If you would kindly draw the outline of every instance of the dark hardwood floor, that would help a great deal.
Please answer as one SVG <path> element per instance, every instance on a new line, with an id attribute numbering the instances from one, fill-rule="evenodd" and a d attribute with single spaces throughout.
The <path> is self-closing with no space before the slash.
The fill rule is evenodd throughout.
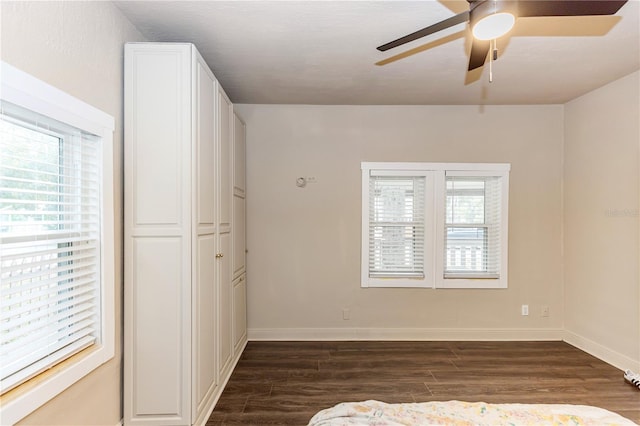
<path id="1" fill-rule="evenodd" d="M 494 403 L 554 403 L 595 405 L 618 413 L 640 424 L 640 391 L 624 381 L 621 371 L 564 342 L 249 342 L 207 425 L 305 425 L 316 412 L 341 402 L 374 399 L 390 403 L 458 400 Z"/>

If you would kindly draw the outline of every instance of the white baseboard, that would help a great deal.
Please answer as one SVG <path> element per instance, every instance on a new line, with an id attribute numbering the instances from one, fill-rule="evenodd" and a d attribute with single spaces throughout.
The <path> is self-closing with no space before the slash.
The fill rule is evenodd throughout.
<path id="1" fill-rule="evenodd" d="M 625 355 L 619 353 L 587 338 L 567 330 L 564 330 L 562 340 L 594 356 L 599 359 L 612 365 L 622 370 L 630 369 L 636 372 L 640 371 L 640 360 L 635 360 Z"/>
<path id="2" fill-rule="evenodd" d="M 264 328 L 248 329 L 248 341 L 290 341 L 371 340 L 446 341 L 481 341 L 485 340 L 492 341 L 561 341 L 563 337 L 563 329 L 513 329 L 437 328 L 276 328 L 270 329 Z"/>

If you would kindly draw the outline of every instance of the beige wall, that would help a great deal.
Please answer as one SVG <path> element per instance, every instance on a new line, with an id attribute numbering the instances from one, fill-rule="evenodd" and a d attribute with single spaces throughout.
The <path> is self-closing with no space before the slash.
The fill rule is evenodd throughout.
<path id="1" fill-rule="evenodd" d="M 23 420 L 23 424 L 57 425 L 116 425 L 121 419 L 121 386 L 122 272 L 122 126 L 123 90 L 122 75 L 124 42 L 144 40 L 141 35 L 111 2 L 4 2 L 0 4 L 2 16 L 1 39 L 2 44 L 1 55 L 3 60 L 68 93 L 112 115 L 116 122 L 114 137 L 115 190 L 116 276 L 116 354 L 114 359 L 99 368 L 37 411 Z"/>
<path id="2" fill-rule="evenodd" d="M 323 337 L 458 338 L 560 338 L 562 323 L 561 216 L 561 167 L 563 132 L 563 106 L 333 106 L 241 105 L 237 107 L 247 124 L 248 252 L 248 322 L 251 338 Z M 361 161 L 486 162 L 511 162 L 509 258 L 509 289 L 499 290 L 361 289 L 360 284 Z M 294 183 L 297 176 L 315 177 L 317 181 L 300 190 Z M 550 305 L 550 318 L 540 317 L 541 305 Z M 530 316 L 520 316 L 520 304 L 529 304 Z M 350 308 L 351 320 L 342 320 L 342 308 Z"/>
<path id="3" fill-rule="evenodd" d="M 564 229 L 565 273 L 565 325 L 568 340 L 606 359 L 622 368 L 640 369 L 639 252 L 638 246 L 639 210 L 640 72 L 636 72 L 570 102 L 565 106 Z"/>

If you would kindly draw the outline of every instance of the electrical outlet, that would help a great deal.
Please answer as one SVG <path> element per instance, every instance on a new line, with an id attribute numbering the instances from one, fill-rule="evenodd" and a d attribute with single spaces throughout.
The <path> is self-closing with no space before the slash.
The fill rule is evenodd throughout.
<path id="1" fill-rule="evenodd" d="M 543 305 L 541 309 L 541 316 L 544 317 L 549 317 L 549 306 Z"/>
<path id="2" fill-rule="evenodd" d="M 343 316 L 343 320 L 349 320 L 350 318 L 350 310 L 345 308 L 345 309 L 342 310 Z"/>
<path id="3" fill-rule="evenodd" d="M 528 305 L 522 305 L 521 310 L 521 315 L 524 316 L 528 316 L 529 314 L 529 309 Z"/>

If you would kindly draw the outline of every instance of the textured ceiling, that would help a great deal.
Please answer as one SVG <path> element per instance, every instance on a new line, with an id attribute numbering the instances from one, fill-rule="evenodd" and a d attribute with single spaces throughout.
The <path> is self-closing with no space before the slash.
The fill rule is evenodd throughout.
<path id="1" fill-rule="evenodd" d="M 593 17 L 520 18 L 512 32 L 497 41 L 500 57 L 493 65 L 493 82 L 489 83 L 489 66 L 467 73 L 469 42 L 465 23 L 384 53 L 377 51 L 377 46 L 468 9 L 467 1 L 400 1 L 119 1 L 114 3 L 150 41 L 194 42 L 234 103 L 298 104 L 518 104 L 563 103 L 640 68 L 640 0 L 630 0 L 615 16 Z"/>

